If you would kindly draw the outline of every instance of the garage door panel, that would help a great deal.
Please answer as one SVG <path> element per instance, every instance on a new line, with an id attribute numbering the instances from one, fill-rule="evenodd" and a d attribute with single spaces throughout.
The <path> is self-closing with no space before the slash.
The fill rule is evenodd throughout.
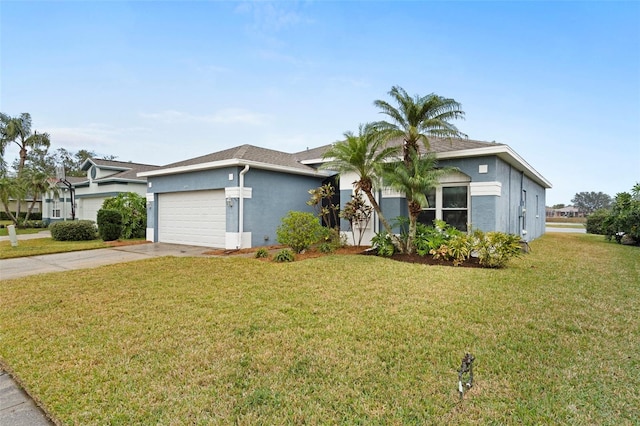
<path id="1" fill-rule="evenodd" d="M 177 244 L 198 245 L 210 247 L 225 247 L 226 210 L 224 190 L 216 190 L 214 191 L 197 191 L 174 193 L 160 194 L 158 198 L 158 241 Z"/>

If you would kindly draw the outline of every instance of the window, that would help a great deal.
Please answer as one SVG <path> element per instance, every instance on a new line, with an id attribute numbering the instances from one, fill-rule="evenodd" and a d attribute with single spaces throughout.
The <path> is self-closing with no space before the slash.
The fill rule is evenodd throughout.
<path id="1" fill-rule="evenodd" d="M 53 203 L 51 217 L 54 218 L 61 218 L 61 212 L 60 205 L 58 201 L 54 201 Z"/>
<path id="2" fill-rule="evenodd" d="M 438 187 L 427 194 L 428 205 L 418 217 L 418 221 L 427 225 L 431 225 L 434 219 L 442 219 L 450 225 L 464 232 L 468 230 L 468 215 L 469 193 L 467 185 L 450 185 Z"/>

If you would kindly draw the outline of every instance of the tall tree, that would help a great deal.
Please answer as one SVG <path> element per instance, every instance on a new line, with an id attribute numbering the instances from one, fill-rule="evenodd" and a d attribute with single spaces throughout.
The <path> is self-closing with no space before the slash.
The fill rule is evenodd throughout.
<path id="1" fill-rule="evenodd" d="M 602 192 L 595 192 L 584 192 L 576 193 L 574 197 L 571 201 L 576 208 L 582 213 L 589 214 L 596 210 L 609 208 L 611 206 L 612 200 L 610 196 Z"/>
<path id="2" fill-rule="evenodd" d="M 12 118 L 3 113 L 0 117 L 2 124 L 3 150 L 11 142 L 15 143 L 19 148 L 19 162 L 17 172 L 19 178 L 27 161 L 28 152 L 33 149 L 49 148 L 50 144 L 50 136 L 46 133 L 39 133 L 36 131 L 32 131 L 32 120 L 29 113 L 22 113 L 20 116 Z"/>
<path id="3" fill-rule="evenodd" d="M 459 131 L 452 121 L 465 118 L 460 102 L 434 94 L 423 96 L 416 95 L 411 98 L 403 88 L 394 85 L 388 93 L 395 102 L 395 106 L 383 100 L 374 100 L 374 105 L 380 108 L 381 112 L 389 117 L 392 121 L 381 121 L 374 124 L 381 131 L 386 140 L 402 138 L 402 155 L 405 169 L 403 173 L 397 166 L 395 171 L 406 177 L 411 176 L 415 179 L 420 179 L 414 174 L 418 171 L 414 162 L 420 158 L 420 146 L 422 145 L 428 153 L 430 149 L 430 138 L 467 138 L 465 134 Z M 417 210 L 419 195 L 408 193 L 407 198 L 408 211 Z M 412 250 L 411 244 L 406 249 Z M 419 170 L 424 165 L 418 165 Z"/>
<path id="4" fill-rule="evenodd" d="M 427 192 L 436 188 L 441 177 L 458 169 L 452 168 L 438 168 L 435 154 L 431 153 L 421 156 L 415 151 L 410 148 L 409 157 L 411 166 L 409 169 L 403 162 L 389 163 L 385 165 L 383 174 L 386 185 L 405 194 L 408 202 L 409 222 L 409 228 L 406 243 L 405 251 L 411 254 L 414 250 L 414 244 L 417 228 L 418 217 L 424 207 L 428 207 Z"/>
<path id="5" fill-rule="evenodd" d="M 323 158 L 329 160 L 321 167 L 343 173 L 353 172 L 358 176 L 358 180 L 354 183 L 356 193 L 362 190 L 377 214 L 380 221 L 387 232 L 395 239 L 394 244 L 401 249 L 400 241 L 394 236 L 391 226 L 384 216 L 374 194 L 374 189 L 381 184 L 380 168 L 383 163 L 397 157 L 400 152 L 398 147 L 385 147 L 385 141 L 375 125 L 370 123 L 359 126 L 358 136 L 350 132 L 344 133 L 345 140 L 334 143 L 330 149 L 324 153 Z"/>
<path id="6" fill-rule="evenodd" d="M 374 105 L 380 109 L 382 113 L 390 117 L 391 121 L 381 121 L 376 124 L 377 128 L 384 132 L 387 139 L 403 138 L 403 157 L 406 164 L 410 167 L 412 151 L 420 154 L 420 143 L 424 146 L 427 152 L 430 148 L 430 138 L 467 138 L 465 134 L 459 131 L 451 121 L 464 118 L 464 113 L 461 109 L 461 104 L 454 100 L 433 94 L 422 96 L 416 95 L 411 98 L 403 88 L 394 85 L 388 93 L 398 106 L 394 106 L 383 100 L 374 100 Z"/>

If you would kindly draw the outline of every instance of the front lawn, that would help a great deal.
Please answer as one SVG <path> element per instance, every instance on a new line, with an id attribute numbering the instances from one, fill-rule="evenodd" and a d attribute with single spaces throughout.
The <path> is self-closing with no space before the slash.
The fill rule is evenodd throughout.
<path id="1" fill-rule="evenodd" d="M 606 242 L 600 235 L 549 234 L 531 244 L 532 252 L 501 270 L 414 265 L 372 256 L 350 255 L 328 256 L 280 265 L 249 258 L 158 258 L 125 264 L 3 281 L 0 296 L 0 359 L 57 420 L 65 424 L 569 424 L 635 424 L 640 416 L 640 249 Z M 466 351 L 475 354 L 475 385 L 460 402 L 457 391 L 457 370 Z"/>
<path id="2" fill-rule="evenodd" d="M 18 247 L 12 247 L 10 241 L 0 241 L 0 259 L 5 259 L 41 255 L 68 252 L 85 250 L 112 247 L 116 245 L 123 245 L 145 243 L 147 242 L 141 239 L 137 239 L 109 242 L 105 242 L 101 239 L 86 241 L 57 241 L 50 238 L 39 238 L 27 240 L 18 240 Z"/>

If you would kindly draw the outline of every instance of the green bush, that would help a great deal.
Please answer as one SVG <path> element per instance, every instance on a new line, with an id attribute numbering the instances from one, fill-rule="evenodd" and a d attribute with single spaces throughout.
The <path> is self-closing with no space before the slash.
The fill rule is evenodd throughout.
<path id="1" fill-rule="evenodd" d="M 390 235 L 385 231 L 380 231 L 373 237 L 371 241 L 373 249 L 377 251 L 375 252 L 380 256 L 390 257 L 396 252 L 396 248 L 393 243 Z"/>
<path id="2" fill-rule="evenodd" d="M 587 216 L 586 223 L 586 232 L 592 234 L 607 235 L 605 222 L 610 215 L 610 211 L 605 209 L 601 209 L 595 211 Z"/>
<path id="3" fill-rule="evenodd" d="M 269 253 L 267 249 L 265 248 L 261 248 L 256 251 L 255 258 L 267 258 L 269 255 Z"/>
<path id="4" fill-rule="evenodd" d="M 103 203 L 102 208 L 105 209 L 116 210 L 120 212 L 122 216 L 122 232 L 119 238 L 127 239 L 134 238 L 141 238 L 145 236 L 147 219 L 146 206 L 146 198 L 133 192 L 119 193 L 116 197 L 106 199 Z"/>
<path id="5" fill-rule="evenodd" d="M 290 211 L 282 220 L 281 225 L 276 229 L 277 241 L 288 246 L 297 253 L 300 253 L 319 241 L 323 235 L 323 228 L 320 223 L 318 218 L 311 213 L 295 211 Z"/>
<path id="6" fill-rule="evenodd" d="M 429 226 L 419 223 L 417 225 L 416 237 L 414 241 L 417 254 L 424 256 L 440 249 L 441 246 L 447 244 L 452 238 L 464 235 L 464 233 L 453 227 L 441 220 L 437 219 L 433 221 L 433 226 Z"/>
<path id="7" fill-rule="evenodd" d="M 633 194 L 625 192 L 616 194 L 610 215 L 603 221 L 607 239 L 615 238 L 620 244 L 624 240 L 628 243 L 640 245 L 640 184 L 636 184 L 632 190 Z"/>
<path id="8" fill-rule="evenodd" d="M 50 225 L 49 228 L 53 239 L 59 241 L 85 241 L 97 239 L 97 232 L 95 224 L 93 221 L 83 220 L 77 221 L 68 221 L 56 222 Z"/>
<path id="9" fill-rule="evenodd" d="M 292 251 L 288 249 L 281 249 L 274 257 L 274 261 L 279 262 L 293 262 L 295 259 L 294 255 Z"/>
<path id="10" fill-rule="evenodd" d="M 48 226 L 41 220 L 29 220 L 22 223 L 22 227 L 25 228 L 39 229 L 40 228 L 45 228 Z"/>
<path id="11" fill-rule="evenodd" d="M 485 233 L 477 229 L 473 234 L 473 250 L 477 255 L 482 266 L 493 268 L 500 268 L 505 266 L 508 261 L 515 257 L 520 256 L 522 251 L 521 244 L 521 240 L 520 236 L 512 234 L 508 234 L 500 232 L 489 232 Z"/>
<path id="12" fill-rule="evenodd" d="M 122 219 L 122 215 L 118 210 L 108 209 L 100 209 L 97 213 L 97 221 L 99 237 L 105 241 L 110 241 L 117 240 L 122 233 L 123 228 Z"/>
<path id="13" fill-rule="evenodd" d="M 460 234 L 455 235 L 448 239 L 446 243 L 441 245 L 439 248 L 430 250 L 430 254 L 432 254 L 435 259 L 442 259 L 451 260 L 455 266 L 459 266 L 466 260 L 469 258 L 473 249 L 473 245 L 474 239 L 468 235 L 460 232 Z"/>

